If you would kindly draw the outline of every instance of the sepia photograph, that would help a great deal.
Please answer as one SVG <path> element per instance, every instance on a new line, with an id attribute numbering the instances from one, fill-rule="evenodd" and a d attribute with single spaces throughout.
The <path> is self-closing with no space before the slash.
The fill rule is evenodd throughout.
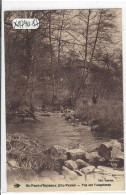
<path id="1" fill-rule="evenodd" d="M 7 188 L 8 192 L 39 191 L 109 191 L 124 190 L 124 132 L 123 109 L 123 74 L 122 51 L 122 9 L 114 9 L 76 9 L 16 11 L 8 11 L 4 12 L 5 61 L 6 132 L 6 148 Z"/>

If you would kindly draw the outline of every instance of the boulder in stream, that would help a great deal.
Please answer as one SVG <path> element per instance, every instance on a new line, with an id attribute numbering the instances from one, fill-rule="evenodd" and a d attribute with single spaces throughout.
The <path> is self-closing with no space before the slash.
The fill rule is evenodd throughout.
<path id="1" fill-rule="evenodd" d="M 78 159 L 75 161 L 79 169 L 81 169 L 81 168 L 89 166 L 89 164 L 83 160 L 82 159 Z"/>
<path id="2" fill-rule="evenodd" d="M 65 160 L 67 160 L 67 152 L 69 150 L 65 148 L 57 145 L 56 145 L 51 148 L 47 150 L 49 151 L 47 151 L 52 159 L 55 159 L 53 158 L 58 159 L 60 160 L 60 159 L 64 161 Z"/>
<path id="3" fill-rule="evenodd" d="M 95 152 L 86 153 L 85 158 L 89 163 L 93 164 L 101 158 L 98 153 L 97 151 Z"/>
<path id="4" fill-rule="evenodd" d="M 93 172 L 93 171 L 95 168 L 96 167 L 90 165 L 81 169 L 80 170 L 82 173 L 87 174 Z"/>
<path id="5" fill-rule="evenodd" d="M 68 160 L 71 160 L 69 159 L 74 160 L 81 159 L 85 159 L 85 157 L 86 151 L 83 149 L 81 149 L 77 148 L 79 149 L 74 149 L 68 150 L 67 155 Z"/>
<path id="6" fill-rule="evenodd" d="M 75 161 L 71 160 L 68 160 L 64 162 L 65 166 L 70 169 L 73 170 L 77 170 L 78 168 L 78 167 Z"/>
<path id="7" fill-rule="evenodd" d="M 109 148 L 110 150 L 113 146 L 114 147 L 120 150 L 121 150 L 122 146 L 121 148 L 121 143 L 114 139 L 115 140 L 109 140 L 111 141 L 102 143 L 98 149 L 98 151 L 99 155 L 103 156 L 103 158 L 106 152 L 106 150 L 107 152 Z"/>
<path id="8" fill-rule="evenodd" d="M 124 165 L 124 152 L 121 151 L 122 148 L 121 143 L 116 140 L 111 140 L 110 142 L 106 142 L 100 145 L 99 149 L 98 150 L 98 154 L 100 155 L 110 162 L 109 164 L 114 167 L 120 167 Z"/>

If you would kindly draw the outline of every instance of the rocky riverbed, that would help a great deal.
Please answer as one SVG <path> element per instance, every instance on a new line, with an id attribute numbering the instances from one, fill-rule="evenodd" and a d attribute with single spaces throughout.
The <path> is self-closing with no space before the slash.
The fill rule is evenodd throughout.
<path id="1" fill-rule="evenodd" d="M 123 180 L 124 176 L 124 156 L 123 147 L 122 143 L 116 140 L 111 140 L 107 142 L 102 143 L 98 148 L 95 148 L 90 152 L 86 150 L 84 146 L 78 143 L 75 147 L 71 148 L 67 148 L 59 146 L 60 145 L 55 145 L 49 148 L 46 148 L 41 140 L 35 137 L 31 138 L 21 133 L 16 133 L 12 134 L 7 134 L 7 165 L 8 183 L 12 183 L 17 181 L 21 181 L 40 180 L 44 182 L 51 181 L 65 181 L 69 182 L 75 180 L 88 182 L 92 180 L 96 181 L 96 179 L 103 179 L 113 181 L 118 181 Z"/>

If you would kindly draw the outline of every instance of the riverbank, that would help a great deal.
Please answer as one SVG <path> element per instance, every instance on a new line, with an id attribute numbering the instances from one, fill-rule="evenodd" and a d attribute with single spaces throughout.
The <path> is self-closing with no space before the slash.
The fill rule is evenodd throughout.
<path id="1" fill-rule="evenodd" d="M 68 182 L 76 180 L 80 181 L 80 177 L 83 181 L 88 182 L 91 180 L 101 179 L 108 180 L 119 181 L 124 179 L 124 158 L 123 147 L 121 143 L 116 140 L 112 140 L 109 142 L 102 143 L 99 148 L 96 148 L 92 151 L 88 152 L 83 146 L 78 143 L 75 148 L 65 148 L 57 145 L 47 149 L 43 144 L 42 140 L 36 138 L 32 138 L 32 139 L 28 137 L 23 134 L 15 133 L 17 134 L 11 134 L 7 135 L 7 167 L 8 183 L 13 183 L 19 181 L 21 182 L 34 180 L 35 181 L 40 180 L 44 182 L 51 181 L 64 181 Z"/>
<path id="2" fill-rule="evenodd" d="M 91 102 L 86 102 L 86 104 L 82 103 L 83 102 L 79 103 L 76 109 L 76 114 L 77 118 L 84 123 L 86 122 L 87 124 L 92 125 L 92 129 L 100 132 L 103 134 L 105 134 L 111 138 L 114 139 L 119 139 L 123 137 L 123 104 L 121 100 L 114 100 L 108 99 L 110 100 L 104 99 L 99 99 L 96 105 Z"/>

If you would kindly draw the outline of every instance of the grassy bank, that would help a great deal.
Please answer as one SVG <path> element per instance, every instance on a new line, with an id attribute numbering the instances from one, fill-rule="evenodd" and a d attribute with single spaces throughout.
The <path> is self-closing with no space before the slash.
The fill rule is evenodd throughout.
<path id="1" fill-rule="evenodd" d="M 8 177 L 8 182 L 12 182 L 15 177 L 16 181 L 21 180 L 28 180 L 28 181 L 34 178 L 34 179 L 44 170 L 54 170 L 59 171 L 61 170 L 62 162 L 59 161 L 57 156 L 55 154 L 55 149 L 50 155 L 50 150 L 44 146 L 44 145 L 42 140 L 37 138 L 38 137 L 28 137 L 26 136 L 22 133 L 16 133 L 12 134 L 7 134 L 7 167 L 8 173 L 7 171 Z"/>
<path id="2" fill-rule="evenodd" d="M 112 138 L 119 138 L 123 137 L 123 105 L 122 101 L 120 101 L 100 99 L 97 104 L 94 104 L 90 102 L 85 103 L 87 104 L 81 103 L 80 102 L 76 110 L 77 117 L 79 117 L 81 121 L 87 121 L 90 125 L 92 122 L 93 121 L 98 120 L 100 128 L 100 131 L 105 133 L 109 135 Z"/>

